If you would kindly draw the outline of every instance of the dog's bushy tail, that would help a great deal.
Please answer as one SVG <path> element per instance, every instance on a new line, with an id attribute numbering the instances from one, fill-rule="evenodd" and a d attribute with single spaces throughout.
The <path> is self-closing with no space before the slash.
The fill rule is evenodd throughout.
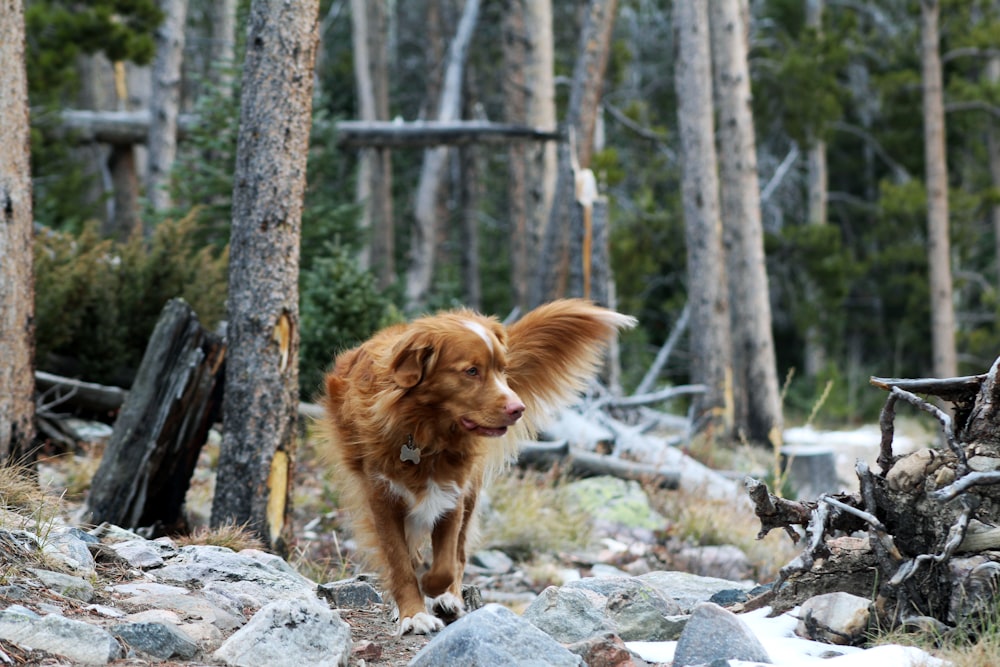
<path id="1" fill-rule="evenodd" d="M 618 330 L 634 327 L 636 319 L 579 299 L 564 299 L 541 305 L 507 328 L 507 375 L 509 384 L 527 406 L 528 429 L 532 432 L 546 415 L 571 403 L 599 369 L 604 350 Z"/>

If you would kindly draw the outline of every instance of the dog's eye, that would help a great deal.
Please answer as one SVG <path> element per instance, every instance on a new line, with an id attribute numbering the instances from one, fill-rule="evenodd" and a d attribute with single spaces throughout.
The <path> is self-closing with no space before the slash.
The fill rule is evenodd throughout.
<path id="1" fill-rule="evenodd" d="M 479 376 L 479 372 L 478 368 L 473 366 L 473 367 L 466 369 L 465 374 L 471 377 Z"/>

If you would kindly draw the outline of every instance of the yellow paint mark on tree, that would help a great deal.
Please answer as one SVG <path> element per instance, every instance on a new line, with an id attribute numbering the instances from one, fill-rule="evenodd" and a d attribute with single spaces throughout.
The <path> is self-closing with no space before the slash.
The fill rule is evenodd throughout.
<path id="1" fill-rule="evenodd" d="M 292 336 L 292 323 L 287 313 L 282 313 L 277 322 L 274 329 L 273 340 L 278 343 L 280 357 L 279 369 L 282 373 L 287 369 L 290 355 L 291 342 Z"/>
<path id="2" fill-rule="evenodd" d="M 272 460 L 267 484 L 268 488 L 268 496 L 266 514 L 267 518 L 269 542 L 272 546 L 277 542 L 281 535 L 284 525 L 289 474 L 289 457 L 286 452 L 279 450 L 275 454 Z"/>

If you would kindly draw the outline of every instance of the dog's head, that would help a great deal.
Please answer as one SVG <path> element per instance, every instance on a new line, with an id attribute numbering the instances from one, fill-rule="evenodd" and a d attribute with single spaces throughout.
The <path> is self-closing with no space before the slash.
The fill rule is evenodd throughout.
<path id="1" fill-rule="evenodd" d="M 438 411 L 436 417 L 449 419 L 457 427 L 476 435 L 492 437 L 501 436 L 520 419 L 525 409 L 523 402 L 508 386 L 505 371 L 506 364 L 505 331 L 498 321 L 467 311 L 417 319 L 394 347 L 390 367 L 395 384 L 406 391 L 407 399 Z"/>

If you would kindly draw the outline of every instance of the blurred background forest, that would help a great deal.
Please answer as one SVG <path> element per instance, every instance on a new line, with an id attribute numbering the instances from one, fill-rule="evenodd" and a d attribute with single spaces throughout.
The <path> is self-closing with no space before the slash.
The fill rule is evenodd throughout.
<path id="1" fill-rule="evenodd" d="M 833 424 L 875 419 L 885 396 L 868 388 L 869 375 L 923 377 L 933 373 L 921 63 L 921 12 L 918 0 L 751 0 L 748 37 L 762 217 L 779 381 L 795 368 L 783 400 L 788 422 L 805 416 L 832 380 L 820 418 Z M 183 295 L 210 329 L 225 319 L 226 264 L 239 107 L 241 37 L 246 4 L 188 0 L 183 20 L 179 138 L 170 171 L 158 182 L 145 176 L 156 157 L 132 139 L 109 140 L 81 113 L 149 109 L 156 31 L 171 18 L 155 0 L 95 0 L 86 6 L 59 0 L 25 2 L 36 226 L 37 368 L 127 387 L 164 302 Z M 640 327 L 622 340 L 623 385 L 634 387 L 681 316 L 688 294 L 675 71 L 676 37 L 667 0 L 618 0 L 590 167 L 609 206 L 611 256 L 619 309 L 639 317 Z M 359 260 L 371 240 L 358 187 L 362 151 L 340 147 L 337 122 L 360 118 L 351 8 L 365 3 L 323 0 L 301 255 L 301 396 L 308 401 L 332 355 L 407 313 L 406 273 L 412 259 L 415 207 L 424 150 L 391 151 L 391 275 L 377 274 Z M 984 373 L 997 355 L 1000 260 L 1000 6 L 987 0 L 943 0 L 940 15 L 940 52 L 943 65 L 956 345 L 961 373 Z M 511 150 L 503 144 L 479 144 L 449 151 L 440 203 L 435 273 L 421 310 L 464 304 L 504 317 L 518 304 L 511 273 Z M 463 13 L 460 0 L 370 2 L 384 11 L 379 44 L 385 49 L 387 119 L 435 118 L 448 45 Z M 459 118 L 503 121 L 509 112 L 511 15 L 518 2 L 485 1 L 468 48 Z M 551 0 L 557 119 L 565 115 L 587 2 Z M 689 358 L 681 344 L 661 377 L 678 385 L 689 381 Z M 827 188 L 816 201 L 817 148 L 823 148 Z M 809 8 L 826 4 L 818 22 Z"/>

